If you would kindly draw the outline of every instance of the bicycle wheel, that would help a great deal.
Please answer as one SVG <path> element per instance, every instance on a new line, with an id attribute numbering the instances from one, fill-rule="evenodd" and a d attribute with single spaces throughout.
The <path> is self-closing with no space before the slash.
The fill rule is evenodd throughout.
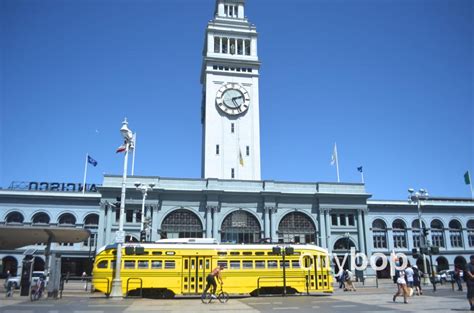
<path id="1" fill-rule="evenodd" d="M 36 290 L 32 290 L 30 296 L 30 300 L 33 301 L 37 300 L 37 295 Z"/>
<path id="2" fill-rule="evenodd" d="M 218 300 L 222 303 L 226 303 L 229 299 L 229 294 L 225 292 L 220 292 L 218 296 Z"/>
<path id="3" fill-rule="evenodd" d="M 212 294 L 209 292 L 204 293 L 201 297 L 201 299 L 202 303 L 207 304 L 209 304 L 212 300 Z"/>

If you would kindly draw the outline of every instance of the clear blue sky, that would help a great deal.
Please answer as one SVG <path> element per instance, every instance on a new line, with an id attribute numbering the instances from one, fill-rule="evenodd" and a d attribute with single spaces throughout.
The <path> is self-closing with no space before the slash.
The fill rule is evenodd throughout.
<path id="1" fill-rule="evenodd" d="M 301 182 L 336 181 L 336 170 L 330 163 L 334 141 L 338 146 L 341 181 L 346 182 L 361 182 L 357 166 L 363 166 L 367 190 L 376 199 L 406 199 L 408 187 L 425 188 L 434 196 L 470 197 L 469 187 L 464 184 L 463 175 L 466 170 L 474 171 L 473 70 L 473 0 L 301 0 L 291 1 L 247 0 L 246 14 L 259 33 L 258 54 L 262 63 L 260 81 L 261 148 L 262 179 Z M 199 178 L 201 174 L 200 76 L 205 27 L 213 16 L 215 0 L 80 0 L 0 0 L 1 45 L 0 126 L 0 186 L 6 188 L 14 181 L 82 182 L 85 156 L 88 152 L 99 164 L 88 169 L 88 183 L 102 183 L 103 173 L 122 175 L 123 155 L 114 153 L 122 141 L 119 131 L 123 118 L 128 117 L 130 128 L 138 133 L 135 175 L 187 178 Z"/>

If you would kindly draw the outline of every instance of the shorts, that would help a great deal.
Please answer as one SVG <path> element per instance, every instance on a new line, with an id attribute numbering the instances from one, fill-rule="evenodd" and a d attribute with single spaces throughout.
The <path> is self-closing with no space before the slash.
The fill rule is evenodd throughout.
<path id="1" fill-rule="evenodd" d="M 407 286 L 413 288 L 414 284 L 414 282 L 412 281 L 408 281 L 407 284 Z"/>
<path id="2" fill-rule="evenodd" d="M 474 298 L 474 285 L 468 283 L 467 286 L 467 299 L 469 299 Z"/>

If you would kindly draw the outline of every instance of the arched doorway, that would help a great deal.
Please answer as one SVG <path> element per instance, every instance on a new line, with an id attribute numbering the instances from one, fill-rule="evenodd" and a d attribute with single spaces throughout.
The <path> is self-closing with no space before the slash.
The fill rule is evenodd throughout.
<path id="1" fill-rule="evenodd" d="M 458 256 L 454 259 L 454 263 L 455 267 L 460 267 L 458 268 L 463 269 L 465 268 L 467 263 L 466 259 L 462 256 Z"/>
<path id="2" fill-rule="evenodd" d="M 426 265 L 427 269 L 425 269 L 423 259 L 421 256 L 416 260 L 416 264 L 419 270 L 420 270 L 424 273 L 430 273 L 430 264 L 429 260 L 425 255 Z"/>
<path id="3" fill-rule="evenodd" d="M 390 262 L 387 262 L 387 264 L 385 268 L 376 271 L 377 278 L 391 278 L 390 271 L 391 265 L 390 267 Z M 379 256 L 376 260 L 376 265 L 378 269 L 381 268 L 381 267 L 383 263 L 383 259 L 380 257 Z"/>
<path id="4" fill-rule="evenodd" d="M 336 241 L 333 247 L 334 260 L 334 273 L 339 273 L 339 269 L 348 269 L 351 263 L 350 254 L 350 250 L 352 247 L 356 247 L 354 243 L 350 238 L 350 236 L 346 236 L 343 238 L 341 238 Z M 345 262 L 344 260 L 345 257 Z"/>
<path id="5" fill-rule="evenodd" d="M 243 210 L 239 210 L 231 213 L 225 218 L 222 224 L 221 229 L 221 242 L 244 243 L 256 243 L 260 241 L 261 237 L 261 230 L 260 225 L 257 219 L 251 214 Z"/>
<path id="6" fill-rule="evenodd" d="M 34 257 L 33 266 L 33 271 L 44 271 L 45 267 L 45 261 L 40 257 Z"/>
<path id="7" fill-rule="evenodd" d="M 15 212 L 11 212 L 7 215 L 5 220 L 6 224 L 22 224 L 24 220 L 24 219 L 23 215 L 19 212 L 13 211 Z"/>
<path id="8" fill-rule="evenodd" d="M 449 264 L 448 260 L 444 257 L 443 256 L 439 256 L 436 260 L 437 265 L 436 268 L 436 272 L 438 272 L 444 270 L 448 270 L 449 268 Z"/>
<path id="9" fill-rule="evenodd" d="M 278 228 L 278 241 L 286 243 L 316 243 L 316 229 L 314 224 L 312 220 L 306 215 L 300 212 L 293 212 L 284 216 L 284 217 L 280 222 Z"/>
<path id="10" fill-rule="evenodd" d="M 174 211 L 168 214 L 163 221 L 161 228 L 161 232 L 163 237 L 168 238 L 203 238 L 203 227 L 201 222 L 198 217 L 194 213 L 189 210 L 181 208 Z"/>
<path id="11" fill-rule="evenodd" d="M 9 273 L 13 276 L 17 276 L 19 274 L 18 271 L 18 262 L 15 257 L 9 256 L 7 256 L 2 259 L 3 269 L 2 273 L 2 277 L 6 277 L 7 270 L 11 272 Z"/>

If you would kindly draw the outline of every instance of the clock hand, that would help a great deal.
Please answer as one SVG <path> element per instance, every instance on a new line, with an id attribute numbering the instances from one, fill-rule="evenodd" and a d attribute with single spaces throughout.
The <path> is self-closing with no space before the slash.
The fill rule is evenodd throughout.
<path id="1" fill-rule="evenodd" d="M 243 96 L 236 96 L 238 97 L 233 97 L 232 99 L 233 101 L 237 99 L 243 98 Z"/>

